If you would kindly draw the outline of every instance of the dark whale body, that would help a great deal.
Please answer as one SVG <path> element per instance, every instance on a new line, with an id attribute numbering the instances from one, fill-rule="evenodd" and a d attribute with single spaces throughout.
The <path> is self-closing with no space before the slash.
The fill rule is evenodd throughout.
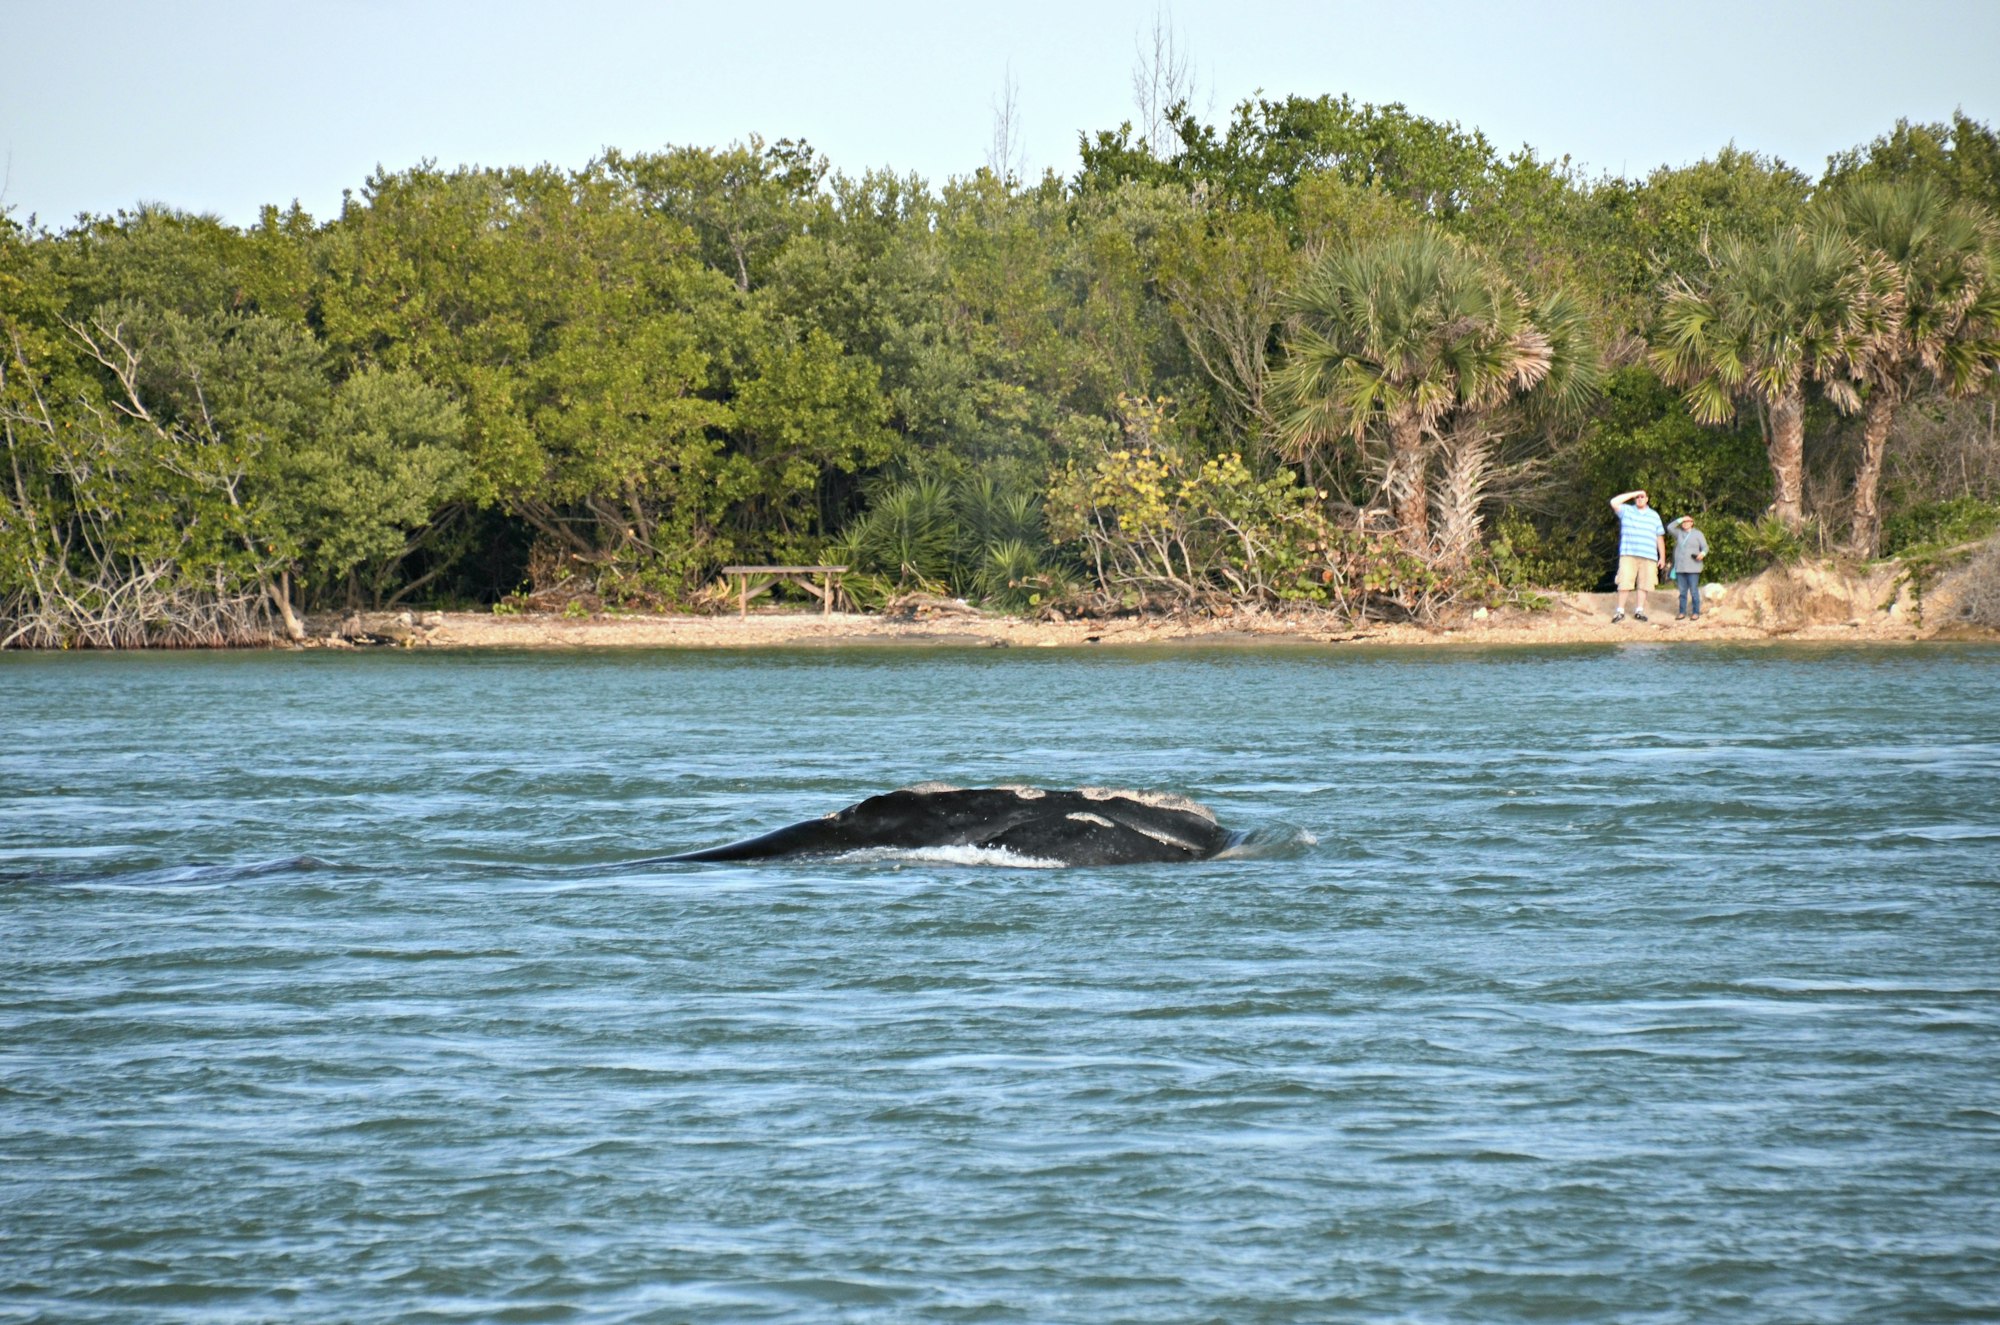
<path id="1" fill-rule="evenodd" d="M 1018 787 L 963 789 L 932 784 L 877 795 L 826 816 L 785 827 L 756 838 L 666 858 L 673 861 L 710 862 L 839 855 L 862 850 L 961 847 L 1001 850 L 1040 862 L 1080 865 L 1189 861 L 1213 857 L 1237 840 L 1205 807 L 1179 797 L 1150 792 L 1087 788 L 1067 792 Z"/>

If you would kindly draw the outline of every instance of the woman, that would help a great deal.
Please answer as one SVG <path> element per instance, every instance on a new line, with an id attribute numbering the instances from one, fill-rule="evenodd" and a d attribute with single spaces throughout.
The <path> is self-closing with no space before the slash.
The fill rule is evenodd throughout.
<path id="1" fill-rule="evenodd" d="M 1708 548 L 1706 536 L 1695 527 L 1693 516 L 1684 515 L 1676 520 L 1671 529 L 1674 540 L 1673 569 L 1679 592 L 1679 604 L 1675 620 L 1698 619 L 1701 613 L 1700 578 Z"/>

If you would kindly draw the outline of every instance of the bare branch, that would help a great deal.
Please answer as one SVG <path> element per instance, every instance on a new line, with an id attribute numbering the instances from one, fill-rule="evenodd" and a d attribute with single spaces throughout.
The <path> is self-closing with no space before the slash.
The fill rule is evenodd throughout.
<path id="1" fill-rule="evenodd" d="M 1138 127 L 1149 149 L 1157 156 L 1166 156 L 1172 125 L 1172 111 L 1193 101 L 1196 93 L 1196 80 L 1192 60 L 1179 43 L 1170 8 L 1163 4 L 1155 13 L 1150 29 L 1135 36 L 1135 60 L 1132 72 L 1132 84 Z"/>
<path id="2" fill-rule="evenodd" d="M 1001 93 L 993 103 L 993 119 L 992 138 L 986 156 L 986 166 L 997 180 L 1009 185 L 1026 177 L 1025 147 L 1022 141 L 1019 108 L 1019 81 L 1012 73 L 1011 59 L 1006 66 Z"/>

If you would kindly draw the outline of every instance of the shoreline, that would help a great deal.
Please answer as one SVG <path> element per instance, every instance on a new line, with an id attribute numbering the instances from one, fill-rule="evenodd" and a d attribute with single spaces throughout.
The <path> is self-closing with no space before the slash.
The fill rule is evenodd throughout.
<path id="1" fill-rule="evenodd" d="M 1698 621 L 1676 621 L 1667 591 L 1653 592 L 1651 619 L 1613 622 L 1614 593 L 1553 591 L 1525 594 L 1532 604 L 1461 610 L 1433 623 L 1352 621 L 1312 606 L 1223 607 L 1212 613 L 1027 618 L 986 611 L 957 600 L 910 597 L 883 613 L 822 613 L 815 605 L 767 604 L 748 613 L 676 614 L 405 610 L 313 614 L 303 621 L 306 637 L 295 642 L 274 634 L 210 648 L 258 650 L 369 649 L 526 650 L 848 648 L 1185 648 L 1365 646 L 1398 649 L 1620 645 L 2000 643 L 2000 628 L 1975 624 L 1974 604 L 1951 579 L 1933 583 L 1920 600 L 1906 571 L 1890 563 L 1859 570 L 1825 564 L 1775 568 L 1741 582 L 1704 586 L 1704 613 Z M 141 646 L 130 651 L 180 651 L 172 646 Z"/>
<path id="2" fill-rule="evenodd" d="M 2000 642 L 2000 631 L 1922 625 L 1903 596 L 1884 603 L 1868 594 L 1757 593 L 1754 585 L 1726 591 L 1698 621 L 1678 621 L 1654 611 L 1649 621 L 1611 622 L 1614 594 L 1553 593 L 1544 608 L 1501 607 L 1433 624 L 1350 622 L 1321 611 L 1240 610 L 1212 616 L 1136 616 L 1075 620 L 1036 620 L 990 613 L 955 603 L 932 604 L 895 616 L 767 607 L 748 615 L 497 615 L 471 612 L 371 613 L 313 619 L 306 647 L 381 647 L 464 649 L 748 649 L 786 647 L 916 647 L 1059 648 L 1154 646 L 1314 646 L 1362 645 L 1414 648 L 1601 644 L 1914 643 L 1933 641 Z"/>

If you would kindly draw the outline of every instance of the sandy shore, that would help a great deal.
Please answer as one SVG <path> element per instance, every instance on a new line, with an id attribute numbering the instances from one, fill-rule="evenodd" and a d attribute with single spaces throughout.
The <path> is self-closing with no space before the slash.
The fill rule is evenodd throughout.
<path id="1" fill-rule="evenodd" d="M 771 607 L 748 614 L 659 616 L 608 614 L 586 617 L 444 613 L 364 614 L 313 622 L 313 645 L 336 647 L 376 645 L 437 648 L 670 648 L 715 649 L 784 646 L 926 645 L 972 647 L 1070 647 L 1263 644 L 1392 646 L 1741 643 L 1765 641 L 1908 642 L 1937 637 L 1890 581 L 1798 573 L 1772 580 L 1766 577 L 1714 593 L 1701 620 L 1676 622 L 1671 595 L 1655 595 L 1649 621 L 1612 622 L 1612 594 L 1556 594 L 1539 610 L 1508 606 L 1433 625 L 1344 622 L 1324 612 L 1239 611 L 1223 616 L 1026 620 L 940 602 L 900 616 L 832 613 Z M 1992 632 L 1974 633 L 1945 631 L 1951 638 L 2000 638 Z"/>

